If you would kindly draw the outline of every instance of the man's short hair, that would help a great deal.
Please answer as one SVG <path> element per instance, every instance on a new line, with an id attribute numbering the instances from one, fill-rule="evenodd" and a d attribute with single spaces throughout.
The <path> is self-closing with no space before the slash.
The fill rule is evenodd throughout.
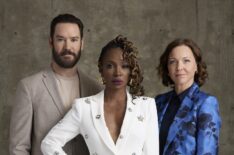
<path id="1" fill-rule="evenodd" d="M 71 14 L 61 14 L 57 16 L 51 21 L 50 28 L 50 36 L 52 39 L 55 31 L 55 28 L 58 23 L 73 23 L 78 25 L 80 31 L 81 39 L 83 38 L 83 29 L 84 27 L 82 21 L 78 18 Z"/>

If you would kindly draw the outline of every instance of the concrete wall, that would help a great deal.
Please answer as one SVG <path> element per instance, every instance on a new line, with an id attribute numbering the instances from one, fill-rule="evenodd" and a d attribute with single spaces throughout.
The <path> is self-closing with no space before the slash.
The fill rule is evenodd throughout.
<path id="1" fill-rule="evenodd" d="M 36 0 L 32 1 L 24 0 L 1 0 L 0 5 L 0 110 L 0 155 L 8 155 L 8 134 L 10 114 L 15 90 L 18 81 L 22 78 L 36 72 L 49 65 L 51 53 L 48 44 L 49 23 L 53 17 L 60 13 L 72 13 L 80 17 L 83 21 L 85 25 L 85 48 L 79 65 L 95 78 L 99 78 L 96 62 L 102 46 L 119 34 L 125 35 L 136 44 L 140 52 L 140 61 L 144 70 L 144 82 L 146 90 L 148 96 L 154 96 L 159 93 L 168 90 L 162 86 L 156 74 L 155 67 L 157 66 L 159 57 L 169 42 L 178 37 L 186 37 L 191 38 L 198 43 L 203 51 L 203 55 L 208 65 L 209 79 L 203 89 L 218 97 L 220 104 L 220 109 L 223 123 L 221 132 L 220 151 L 220 155 L 228 155 L 234 153 L 234 136 L 233 132 L 234 126 L 234 118 L 233 114 L 234 110 L 233 97 L 234 93 L 234 79 L 233 75 L 234 59 L 234 0 L 117 0 Z"/>

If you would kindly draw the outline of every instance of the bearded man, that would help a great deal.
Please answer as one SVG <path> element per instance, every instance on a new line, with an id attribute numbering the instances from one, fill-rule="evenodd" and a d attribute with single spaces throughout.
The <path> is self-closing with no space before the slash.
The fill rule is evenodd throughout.
<path id="1" fill-rule="evenodd" d="M 48 132 L 65 114 L 71 107 L 72 103 L 75 98 L 83 97 L 93 95 L 97 93 L 102 89 L 100 87 L 96 82 L 79 70 L 76 64 L 79 60 L 84 43 L 83 36 L 83 24 L 81 20 L 73 15 L 69 14 L 61 14 L 53 19 L 50 26 L 50 36 L 49 41 L 52 51 L 52 58 L 51 65 L 49 68 L 31 76 L 25 78 L 20 81 L 17 88 L 16 95 L 13 106 L 10 127 L 10 155 L 42 155 L 40 148 L 41 142 Z M 68 155 L 89 155 L 89 152 L 85 143 L 82 137 L 78 136 L 64 146 L 64 149 Z"/>

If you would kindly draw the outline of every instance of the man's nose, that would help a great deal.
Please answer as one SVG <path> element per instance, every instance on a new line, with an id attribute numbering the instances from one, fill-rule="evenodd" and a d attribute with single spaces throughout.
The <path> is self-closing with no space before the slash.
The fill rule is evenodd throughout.
<path id="1" fill-rule="evenodd" d="M 65 43 L 64 48 L 68 50 L 72 49 L 71 48 L 71 42 L 68 40 L 66 40 Z"/>

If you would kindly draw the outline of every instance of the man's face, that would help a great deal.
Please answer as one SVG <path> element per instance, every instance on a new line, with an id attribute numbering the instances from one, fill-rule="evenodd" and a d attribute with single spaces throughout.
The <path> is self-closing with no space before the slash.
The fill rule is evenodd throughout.
<path id="1" fill-rule="evenodd" d="M 80 34 L 80 32 L 79 28 L 77 24 L 69 23 L 60 23 L 56 25 L 55 30 L 54 36 L 50 40 L 52 48 L 53 61 L 58 65 L 63 68 L 71 68 L 75 66 L 78 61 L 80 57 L 83 44 Z"/>

